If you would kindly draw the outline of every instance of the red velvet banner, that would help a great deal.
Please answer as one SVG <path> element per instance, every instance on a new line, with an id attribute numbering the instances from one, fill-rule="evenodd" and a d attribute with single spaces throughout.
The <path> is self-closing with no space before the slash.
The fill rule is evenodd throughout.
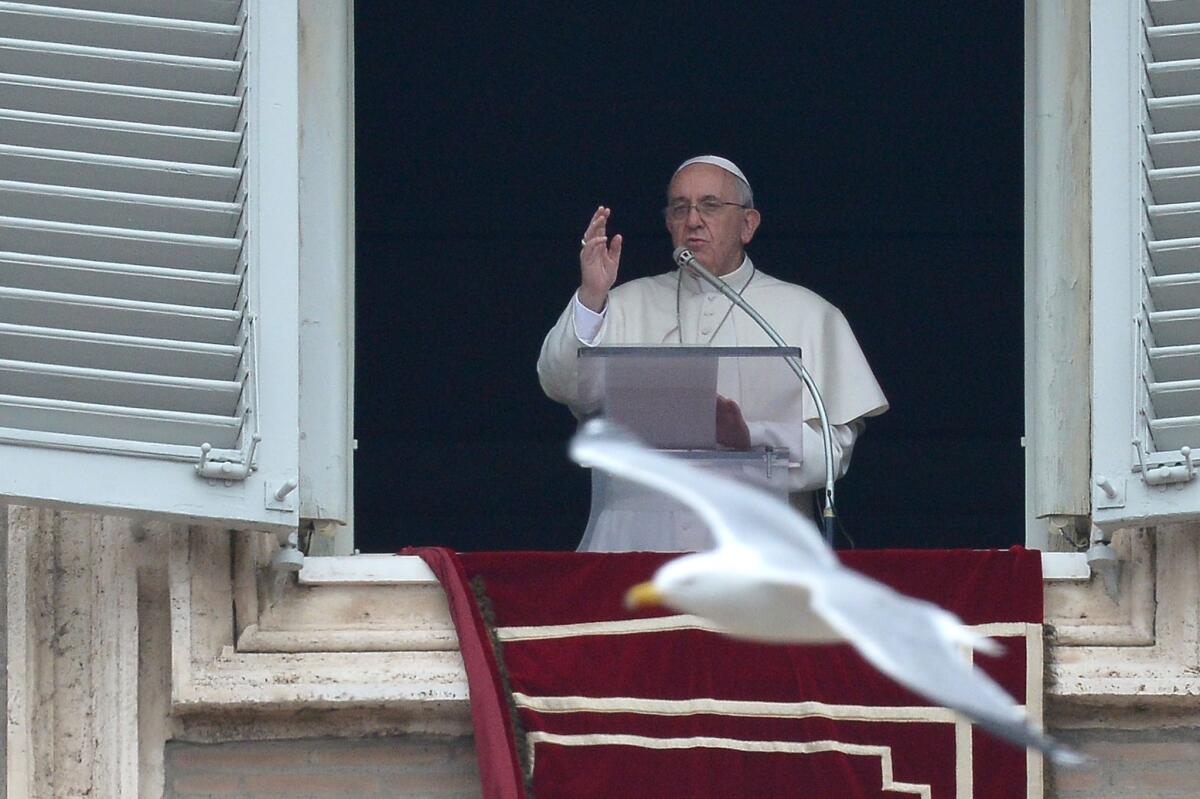
<path id="1" fill-rule="evenodd" d="M 538 799 L 765 797 L 787 796 L 1009 799 L 1040 795 L 1040 784 L 1029 794 L 1026 752 L 995 740 L 877 673 L 848 646 L 786 647 L 740 642 L 712 633 L 686 616 L 626 612 L 621 603 L 626 588 L 649 577 L 672 554 L 505 553 L 462 554 L 460 577 L 483 589 L 501 649 L 490 696 L 477 697 L 492 708 L 475 720 L 503 715 L 495 706 L 504 695 L 516 706 L 520 728 L 512 738 L 485 733 L 492 742 L 511 740 L 517 751 L 480 750 L 481 759 L 497 757 L 524 770 Z M 977 662 L 1020 702 L 1040 707 L 1042 590 L 1039 553 L 1016 549 L 1008 551 L 880 551 L 839 553 L 846 564 L 911 595 L 937 602 L 1006 646 L 1002 658 L 976 657 Z M 451 597 L 471 593 L 469 585 L 454 586 L 439 574 Z M 456 618 L 461 635 L 476 635 L 479 627 L 467 628 Z M 487 663 L 468 660 L 468 670 L 490 669 Z M 504 771 L 492 762 L 485 772 Z"/>

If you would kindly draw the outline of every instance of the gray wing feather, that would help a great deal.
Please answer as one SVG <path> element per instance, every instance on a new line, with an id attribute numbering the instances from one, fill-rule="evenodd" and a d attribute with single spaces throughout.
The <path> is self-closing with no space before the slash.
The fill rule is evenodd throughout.
<path id="1" fill-rule="evenodd" d="M 961 713 L 985 729 L 1020 746 L 1036 748 L 1065 763 L 1079 762 L 1079 757 L 1027 722 L 1012 698 L 983 672 L 965 661 L 959 647 L 965 638 L 955 633 L 961 622 L 952 614 L 935 605 L 903 595 L 875 581 L 843 568 L 813 593 L 812 608 L 837 630 L 877 669 L 913 691 L 938 704 Z"/>
<path id="2" fill-rule="evenodd" d="M 570 456 L 582 465 L 600 468 L 617 476 L 661 490 L 696 511 L 709 527 L 720 546 L 735 546 L 757 550 L 764 560 L 782 568 L 808 568 L 837 565 L 836 558 L 824 542 L 814 524 L 781 500 L 755 487 L 703 471 L 680 460 L 647 448 L 619 427 L 601 420 L 592 420 L 571 440 Z"/>
<path id="3" fill-rule="evenodd" d="M 961 634 L 958 619 L 935 605 L 906 597 L 877 582 L 841 566 L 813 524 L 781 500 L 751 486 L 704 472 L 682 461 L 648 449 L 618 427 L 599 420 L 589 421 L 571 441 L 570 454 L 576 461 L 665 492 L 696 511 L 710 528 L 720 546 L 755 550 L 781 579 L 798 569 L 806 570 L 805 586 L 812 591 L 811 608 L 843 636 L 877 669 L 927 699 L 961 713 L 986 729 L 1021 746 L 1037 748 L 1064 762 L 1079 762 L 1079 758 L 1025 721 L 1011 697 L 979 670 L 965 662 L 958 647 L 969 638 Z"/>

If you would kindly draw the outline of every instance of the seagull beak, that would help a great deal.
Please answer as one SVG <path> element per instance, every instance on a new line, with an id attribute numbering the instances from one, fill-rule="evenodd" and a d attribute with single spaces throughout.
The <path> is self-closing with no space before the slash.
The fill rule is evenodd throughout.
<path id="1" fill-rule="evenodd" d="M 651 607 L 660 607 L 663 603 L 663 598 L 661 594 L 652 582 L 643 582 L 630 588 L 625 596 L 624 603 L 626 608 L 630 610 Z"/>

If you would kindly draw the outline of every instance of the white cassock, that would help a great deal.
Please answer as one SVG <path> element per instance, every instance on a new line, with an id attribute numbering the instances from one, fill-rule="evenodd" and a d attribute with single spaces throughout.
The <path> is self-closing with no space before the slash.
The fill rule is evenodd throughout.
<path id="1" fill-rule="evenodd" d="M 585 412 L 579 393 L 578 351 L 581 346 L 633 344 L 675 344 L 723 346 L 775 346 L 753 320 L 713 288 L 687 272 L 676 271 L 634 280 L 611 289 L 604 313 L 596 315 L 573 299 L 545 338 L 537 365 L 542 388 L 550 398 L 566 404 L 578 418 Z M 863 427 L 863 418 L 883 413 L 889 405 L 841 311 L 808 289 L 776 279 L 755 268 L 749 257 L 724 280 L 773 325 L 787 344 L 801 349 L 802 359 L 821 392 L 832 427 L 835 475 L 840 477 L 848 467 L 854 440 Z M 819 420 L 813 401 L 790 371 L 767 381 L 740 368 L 721 380 L 718 391 L 738 403 L 749 428 L 752 448 L 784 448 L 803 457 L 788 464 L 789 499 L 799 511 L 811 515 L 811 491 L 824 485 L 825 467 Z M 593 470 L 592 509 L 580 551 L 677 551 L 709 549 L 713 544 L 705 527 L 692 512 L 665 498 L 657 510 L 647 511 L 644 496 L 624 493 L 638 490 L 625 483 L 615 483 L 599 470 Z"/>

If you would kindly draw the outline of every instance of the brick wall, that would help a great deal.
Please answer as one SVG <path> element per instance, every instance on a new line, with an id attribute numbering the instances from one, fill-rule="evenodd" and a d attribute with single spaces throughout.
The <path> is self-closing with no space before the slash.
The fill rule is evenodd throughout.
<path id="1" fill-rule="evenodd" d="M 395 737 L 364 739 L 314 739 L 279 741 L 251 741 L 216 744 L 168 743 L 165 754 L 165 799 L 350 799 L 384 797 L 391 799 L 474 799 L 480 796 L 473 744 L 470 738 Z"/>
<path id="2" fill-rule="evenodd" d="M 1131 731 L 1114 730 L 1056 731 L 1056 736 L 1094 759 L 1095 763 L 1079 769 L 1051 769 L 1047 783 L 1047 799 L 1195 799 L 1200 796 L 1200 728 L 1167 728 L 1163 729 Z"/>

